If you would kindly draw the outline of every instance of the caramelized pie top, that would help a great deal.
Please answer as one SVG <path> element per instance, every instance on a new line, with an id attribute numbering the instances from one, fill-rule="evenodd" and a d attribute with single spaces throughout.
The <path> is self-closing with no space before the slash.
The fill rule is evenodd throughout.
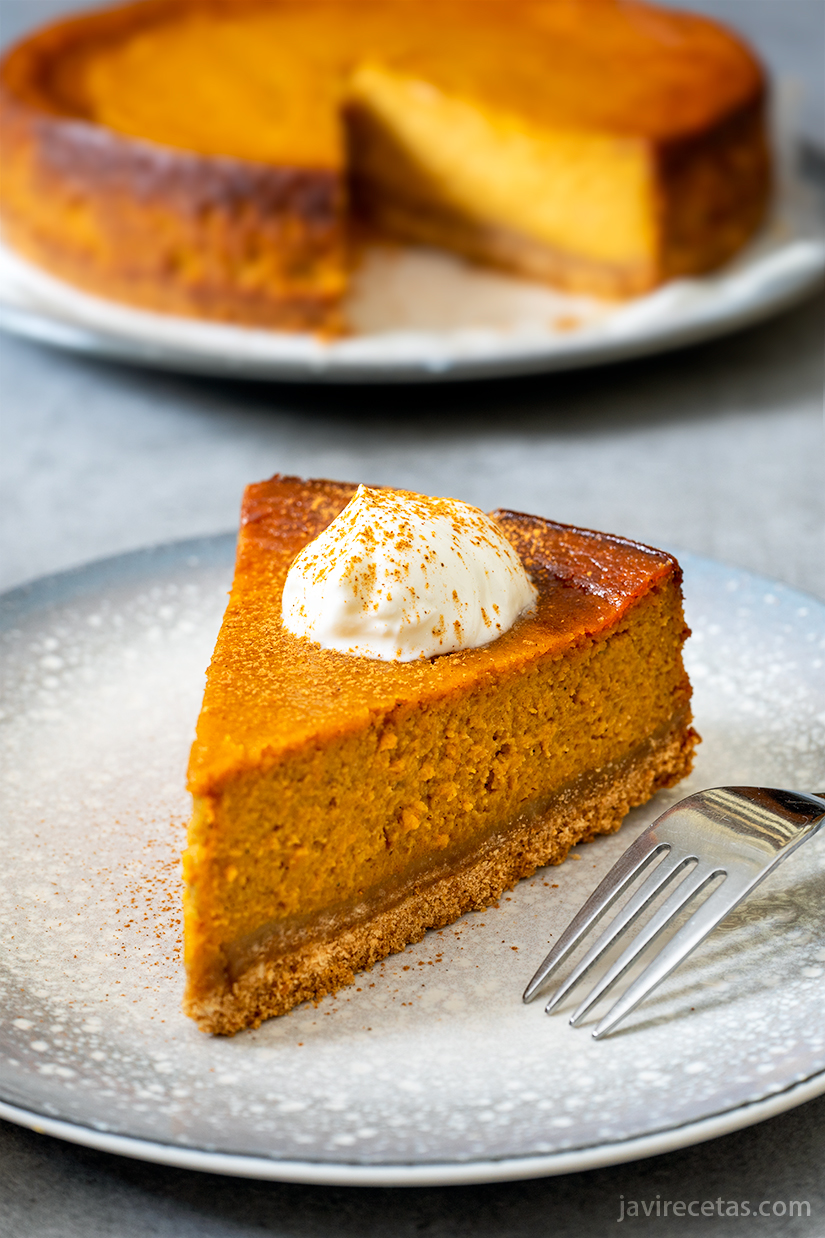
<path id="1" fill-rule="evenodd" d="M 418 0 L 151 0 L 53 29 L 60 54 L 51 67 L 45 44 L 41 87 L 53 106 L 121 133 L 189 151 L 299 166 L 341 166 L 344 156 L 339 110 L 349 77 L 359 65 L 376 61 L 421 78 L 421 91 L 444 90 L 499 113 L 501 126 L 589 130 L 661 140 L 694 134 L 751 99 L 761 88 L 760 68 L 742 44 L 716 24 L 690 14 L 663 11 L 629 0 L 438 0 L 436 39 L 433 7 Z"/>

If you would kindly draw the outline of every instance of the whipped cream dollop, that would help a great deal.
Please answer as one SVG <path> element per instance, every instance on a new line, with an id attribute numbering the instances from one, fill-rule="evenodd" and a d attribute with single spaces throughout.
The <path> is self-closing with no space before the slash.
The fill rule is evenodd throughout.
<path id="1" fill-rule="evenodd" d="M 455 500 L 360 486 L 352 500 L 323 533 L 300 552 L 290 567 L 283 590 L 282 611 L 284 627 L 329 649 L 387 661 L 409 661 L 485 645 L 509 629 L 520 614 L 534 606 L 537 594 L 519 558 L 500 527 L 480 510 Z"/>

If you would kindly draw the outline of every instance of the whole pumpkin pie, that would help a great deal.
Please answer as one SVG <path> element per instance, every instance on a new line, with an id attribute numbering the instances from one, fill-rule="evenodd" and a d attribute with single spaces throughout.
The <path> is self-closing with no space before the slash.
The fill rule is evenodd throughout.
<path id="1" fill-rule="evenodd" d="M 750 51 L 718 23 L 628 0 L 440 0 L 436 7 L 418 0 L 146 0 L 62 21 L 34 34 L 7 54 L 0 69 L 0 114 L 4 151 L 0 212 L 6 237 L 23 255 L 83 288 L 140 306 L 198 317 L 292 329 L 338 331 L 350 267 L 349 226 L 353 221 L 402 240 L 439 245 L 476 260 L 575 290 L 617 297 L 640 293 L 671 277 L 708 271 L 739 250 L 763 218 L 769 184 L 764 75 Z"/>
<path id="2" fill-rule="evenodd" d="M 289 629 L 281 612 L 284 583 L 297 555 L 353 505 L 354 485 L 277 476 L 245 492 L 234 584 L 209 673 L 188 774 L 194 805 L 185 857 L 185 1010 L 207 1032 L 231 1033 L 340 988 L 360 970 L 474 908 L 483 908 L 540 865 L 561 863 L 572 845 L 618 828 L 628 810 L 688 774 L 697 737 L 691 726 L 690 688 L 680 654 L 686 635 L 678 564 L 668 555 L 623 539 L 504 510 L 493 517 L 532 581 L 536 601 L 499 635 L 490 611 L 492 639 L 478 646 L 399 662 L 332 648 Z"/>

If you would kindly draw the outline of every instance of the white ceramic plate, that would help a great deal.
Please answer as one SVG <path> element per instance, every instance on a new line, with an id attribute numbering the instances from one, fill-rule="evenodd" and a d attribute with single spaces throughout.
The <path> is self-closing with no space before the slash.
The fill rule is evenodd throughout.
<path id="1" fill-rule="evenodd" d="M 71 350 L 154 367 L 248 379 L 267 378 L 306 382 L 401 382 L 488 377 L 571 369 L 657 353 L 722 335 L 771 317 L 805 298 L 825 282 L 825 241 L 822 234 L 822 207 L 814 190 L 794 175 L 785 175 L 771 222 L 735 261 L 711 276 L 675 281 L 649 295 L 619 305 L 571 295 L 473 266 L 438 250 L 374 247 L 356 276 L 346 313 L 356 333 L 343 340 L 328 343 L 307 335 L 228 326 L 135 310 L 82 293 L 25 262 L 0 242 L 0 325 L 11 332 Z"/>
<path id="2" fill-rule="evenodd" d="M 316 1182 L 406 1184 L 482 1181 L 565 1172 L 660 1152 L 741 1127 L 825 1091 L 825 944 L 821 916 L 825 871 L 825 838 L 817 837 L 795 854 L 612 1036 L 601 1042 L 519 999 L 524 984 L 563 925 L 632 838 L 671 801 L 700 787 L 729 783 L 821 790 L 825 781 L 825 606 L 789 589 L 705 560 L 684 556 L 696 719 L 704 738 L 694 775 L 629 818 L 618 835 L 578 848 L 576 858 L 520 884 L 497 908 L 472 915 L 384 962 L 337 996 L 230 1039 L 206 1038 L 181 1013 L 179 862 L 187 808 L 182 779 L 203 681 L 231 576 L 232 539 L 226 536 L 127 555 L 44 580 L 0 598 L 3 698 L 0 947 L 0 1116 L 86 1144 L 151 1160 L 247 1176 Z"/>

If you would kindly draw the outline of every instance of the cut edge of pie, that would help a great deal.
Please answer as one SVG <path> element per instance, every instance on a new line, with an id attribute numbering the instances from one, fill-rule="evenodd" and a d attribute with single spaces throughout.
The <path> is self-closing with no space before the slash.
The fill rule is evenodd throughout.
<path id="1" fill-rule="evenodd" d="M 472 860 L 431 881 L 418 881 L 395 903 L 371 914 L 361 923 L 327 921 L 324 938 L 293 945 L 275 960 L 262 955 L 251 960 L 231 986 L 219 985 L 204 993 L 188 991 L 183 1008 L 205 1033 L 230 1034 L 286 1013 L 301 1002 L 318 1001 L 355 981 L 358 972 L 422 939 L 427 931 L 452 924 L 467 912 L 495 906 L 503 893 L 545 865 L 560 865 L 575 845 L 618 830 L 630 810 L 647 802 L 658 790 L 675 785 L 690 772 L 698 736 L 686 725 L 653 742 L 645 753 L 589 789 L 573 787 L 560 794 L 552 807 L 534 817 L 512 825 L 505 838 L 488 840 Z"/>

